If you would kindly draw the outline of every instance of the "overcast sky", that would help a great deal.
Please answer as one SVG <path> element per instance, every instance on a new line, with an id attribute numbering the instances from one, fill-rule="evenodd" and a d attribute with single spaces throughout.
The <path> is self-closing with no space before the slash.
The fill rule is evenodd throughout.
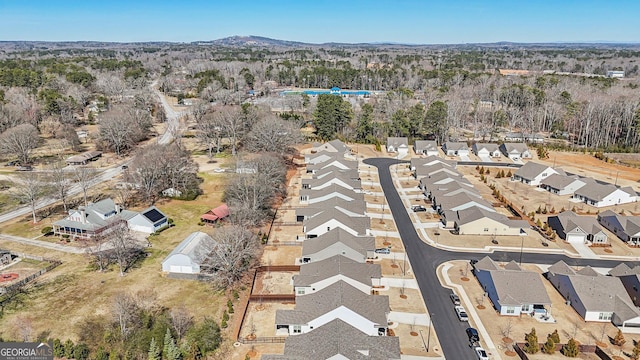
<path id="1" fill-rule="evenodd" d="M 124 42 L 135 41 L 171 41 L 186 42 L 216 39 L 236 35 L 256 35 L 279 39 L 314 43 L 333 42 L 391 42 L 419 44 L 468 43 L 505 41 L 520 42 L 597 41 L 640 42 L 640 1 L 636 0 L 564 0 L 506 1 L 454 0 L 436 1 L 424 0 L 368 1 L 354 0 L 338 1 L 316 0 L 203 1 L 119 0 L 102 1 L 86 0 L 0 0 L 0 40 L 80 41 L 87 40 Z"/>

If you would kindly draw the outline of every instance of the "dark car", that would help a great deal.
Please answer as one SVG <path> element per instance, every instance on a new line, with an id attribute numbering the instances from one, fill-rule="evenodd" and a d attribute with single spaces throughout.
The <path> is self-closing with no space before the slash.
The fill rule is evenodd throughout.
<path id="1" fill-rule="evenodd" d="M 480 340 L 478 331 L 474 328 L 467 328 L 466 331 L 467 337 L 468 335 L 469 342 L 473 344 L 474 343 L 479 342 L 479 340 Z"/>
<path id="2" fill-rule="evenodd" d="M 128 165 L 122 165 L 121 169 L 122 168 L 124 170 L 128 169 Z"/>
<path id="3" fill-rule="evenodd" d="M 423 212 L 427 210 L 424 206 L 420 205 L 415 205 L 411 207 L 414 212 Z"/>

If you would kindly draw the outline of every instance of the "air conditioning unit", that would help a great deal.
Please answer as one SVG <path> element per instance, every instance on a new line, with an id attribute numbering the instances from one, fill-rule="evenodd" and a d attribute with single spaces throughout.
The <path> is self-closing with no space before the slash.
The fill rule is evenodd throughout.
<path id="1" fill-rule="evenodd" d="M 571 300 L 567 300 L 566 299 L 565 304 L 570 306 L 571 304 Z"/>

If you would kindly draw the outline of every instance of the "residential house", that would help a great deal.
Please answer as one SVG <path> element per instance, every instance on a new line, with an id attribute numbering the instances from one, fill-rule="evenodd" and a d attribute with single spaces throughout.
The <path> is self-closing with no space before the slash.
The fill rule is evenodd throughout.
<path id="1" fill-rule="evenodd" d="M 573 198 L 592 206 L 599 208 L 602 207 L 611 206 L 635 202 L 637 201 L 637 193 L 630 187 L 626 187 L 622 188 L 612 184 L 603 184 L 593 181 L 578 189 L 574 193 Z"/>
<path id="2" fill-rule="evenodd" d="M 264 354 L 261 360 L 318 360 L 341 359 L 368 359 L 401 360 L 401 354 L 398 336 L 372 336 L 359 330 L 356 326 L 337 318 L 322 325 L 310 332 L 286 338 L 284 346 L 284 354 L 280 355 Z"/>
<path id="3" fill-rule="evenodd" d="M 450 221 L 453 220 L 453 228 L 456 233 L 460 235 L 480 235 L 503 236 L 511 236 L 526 235 L 526 230 L 530 228 L 529 222 L 523 220 L 516 220 L 510 219 L 505 215 L 494 211 L 493 209 L 489 210 L 484 207 L 475 206 L 459 210 L 452 210 L 445 212 L 444 221 L 450 225 Z"/>
<path id="4" fill-rule="evenodd" d="M 366 294 L 371 294 L 374 287 L 380 286 L 381 268 L 380 264 L 371 264 L 355 261 L 341 255 L 336 255 L 332 257 L 318 261 L 301 264 L 299 274 L 293 277 L 293 281 L 294 291 L 297 297 L 315 293 L 339 281 L 343 281 Z"/>
<path id="5" fill-rule="evenodd" d="M 375 238 L 370 236 L 355 236 L 341 228 L 335 228 L 318 237 L 306 240 L 303 244 L 300 262 L 304 264 L 313 262 L 322 261 L 337 255 L 341 255 L 354 261 L 364 263 L 367 259 L 371 259 L 375 258 Z"/>
<path id="6" fill-rule="evenodd" d="M 323 169 L 331 167 L 335 167 L 343 170 L 356 169 L 358 168 L 358 162 L 354 160 L 349 160 L 342 158 L 334 157 L 329 160 L 321 163 L 315 164 L 308 164 L 306 167 L 308 173 L 314 174 L 319 172 Z"/>
<path id="7" fill-rule="evenodd" d="M 469 194 L 465 192 L 450 196 L 446 196 L 434 199 L 433 205 L 434 209 L 441 213 L 445 211 L 457 211 L 467 209 L 473 207 L 478 207 L 490 212 L 494 212 L 495 211 L 492 204 L 485 200 Z"/>
<path id="8" fill-rule="evenodd" d="M 436 141 L 430 140 L 415 140 L 414 145 L 414 150 L 417 155 L 435 156 L 439 156 L 439 149 Z"/>
<path id="9" fill-rule="evenodd" d="M 314 143 L 312 147 L 312 152 L 319 152 L 324 151 L 332 153 L 347 154 L 351 154 L 351 148 L 345 144 L 345 143 L 338 139 L 335 139 L 325 143 Z"/>
<path id="10" fill-rule="evenodd" d="M 91 203 L 86 206 L 81 206 L 77 209 L 70 210 L 68 216 L 63 219 L 53 223 L 53 230 L 55 235 L 69 235 L 75 239 L 88 239 L 105 236 L 114 230 L 120 227 L 126 227 L 131 230 L 144 232 L 148 234 L 152 233 L 168 225 L 168 219 L 161 211 L 154 206 L 146 209 L 140 213 L 123 209 L 112 200 L 108 198 L 95 203 Z"/>
<path id="11" fill-rule="evenodd" d="M 316 190 L 324 188 L 335 184 L 354 191 L 361 192 L 362 190 L 361 181 L 356 179 L 352 179 L 348 177 L 345 177 L 338 173 L 333 176 L 323 176 L 322 178 L 302 179 L 302 189 L 312 189 Z"/>
<path id="12" fill-rule="evenodd" d="M 321 179 L 328 176 L 337 176 L 350 179 L 356 180 L 360 180 L 360 176 L 357 168 L 351 168 L 345 169 L 332 165 L 318 170 L 310 176 L 315 179 Z"/>
<path id="13" fill-rule="evenodd" d="M 465 177 L 461 176 L 456 176 L 446 173 L 438 173 L 431 176 L 424 177 L 420 179 L 419 183 L 419 187 L 427 194 L 430 190 L 441 185 L 445 185 L 454 182 L 456 182 L 464 186 L 473 187 L 473 186 Z"/>
<path id="14" fill-rule="evenodd" d="M 491 143 L 474 143 L 472 147 L 472 151 L 478 156 L 482 158 L 482 157 L 491 158 L 500 158 L 502 155 L 497 144 Z"/>
<path id="15" fill-rule="evenodd" d="M 513 316 L 528 315 L 537 312 L 547 314 L 547 307 L 551 307 L 552 303 L 547 293 L 542 279 L 539 273 L 522 269 L 515 261 L 511 261 L 503 267 L 500 266 L 487 256 L 477 262 L 474 266 L 473 271 L 481 286 L 493 305 L 500 315 Z"/>
<path id="16" fill-rule="evenodd" d="M 608 237 L 601 227 L 600 227 L 596 218 L 589 216 L 581 216 L 576 214 L 572 211 L 565 211 L 555 216 L 548 216 L 548 225 L 557 233 L 560 238 L 570 243 L 592 244 L 604 244 L 608 243 Z"/>
<path id="17" fill-rule="evenodd" d="M 471 196 L 478 198 L 482 198 L 478 191 L 474 187 L 470 187 L 457 182 L 452 182 L 447 184 L 442 185 L 438 185 L 434 187 L 429 191 L 425 191 L 425 195 L 429 200 L 433 201 L 439 198 L 443 197 L 452 196 L 462 193 L 466 193 Z"/>
<path id="18" fill-rule="evenodd" d="M 226 204 L 222 204 L 215 208 L 210 210 L 206 213 L 201 216 L 201 221 L 206 224 L 210 224 L 211 225 L 216 223 L 229 216 L 230 214 L 230 210 Z"/>
<path id="19" fill-rule="evenodd" d="M 420 166 L 416 168 L 413 172 L 414 178 L 419 178 L 431 176 L 441 172 L 447 173 L 453 176 L 461 176 L 461 174 L 454 168 L 446 164 L 442 163 L 437 163 L 427 166 Z"/>
<path id="20" fill-rule="evenodd" d="M 182 241 L 162 262 L 162 271 L 177 274 L 198 274 L 201 270 L 201 266 L 206 259 L 208 255 L 215 247 L 215 242 L 208 234 L 201 232 L 193 232 Z"/>
<path id="21" fill-rule="evenodd" d="M 365 216 L 366 212 L 366 202 L 363 200 L 354 200 L 352 201 L 343 199 L 339 197 L 334 197 L 324 201 L 318 202 L 305 207 L 300 207 L 296 208 L 296 221 L 301 222 L 325 211 L 339 211 L 351 217 Z"/>
<path id="22" fill-rule="evenodd" d="M 320 164 L 331 160 L 338 159 L 336 160 L 344 159 L 343 155 L 338 153 L 326 151 L 319 151 L 321 152 L 306 154 L 304 156 L 305 160 L 305 164 Z"/>
<path id="23" fill-rule="evenodd" d="M 333 320 L 338 319 L 342 320 L 364 333 L 371 336 L 386 336 L 388 325 L 387 314 L 390 310 L 388 296 L 383 296 L 366 294 L 354 287 L 343 281 L 338 281 L 313 294 L 296 297 L 295 310 L 277 310 L 275 322 L 277 334 L 295 335 L 308 333 Z"/>
<path id="24" fill-rule="evenodd" d="M 524 134 L 521 132 L 510 132 L 506 134 L 504 138 L 505 142 L 521 142 L 525 140 Z"/>
<path id="25" fill-rule="evenodd" d="M 632 268 L 625 263 L 621 263 L 615 267 L 608 272 L 609 275 L 619 278 L 628 294 L 633 302 L 634 306 L 640 306 L 640 266 L 635 266 Z"/>
<path id="26" fill-rule="evenodd" d="M 100 151 L 89 151 L 76 155 L 70 157 L 65 160 L 68 166 L 69 165 L 85 165 L 91 161 L 93 161 L 102 156 L 102 152 Z"/>
<path id="27" fill-rule="evenodd" d="M 312 204 L 324 201 L 336 197 L 338 197 L 348 201 L 359 200 L 364 200 L 364 194 L 355 192 L 355 191 L 336 184 L 332 184 L 319 190 L 309 189 L 301 189 L 299 193 L 300 204 Z"/>
<path id="28" fill-rule="evenodd" d="M 322 235 L 337 227 L 341 228 L 355 236 L 365 236 L 370 235 L 371 222 L 370 218 L 365 216 L 361 217 L 355 217 L 349 216 L 341 212 L 329 211 L 325 211 L 303 221 L 303 230 L 306 238 L 314 238 Z"/>
<path id="29" fill-rule="evenodd" d="M 526 144 L 522 143 L 511 143 L 507 142 L 500 145 L 500 151 L 507 157 L 512 160 L 528 159 L 532 158 L 531 153 Z"/>
<path id="30" fill-rule="evenodd" d="M 518 181 L 526 184 L 532 186 L 536 186 L 540 185 L 541 181 L 545 179 L 553 174 L 566 174 L 560 169 L 557 170 L 549 166 L 531 161 L 529 161 L 517 170 L 514 174 L 512 178 L 514 181 Z"/>
<path id="31" fill-rule="evenodd" d="M 601 275 L 588 266 L 576 271 L 561 260 L 548 268 L 546 277 L 556 289 L 585 321 L 602 322 L 611 322 L 623 331 L 630 327 L 640 327 L 640 311 L 633 303 L 619 278 Z"/>
<path id="32" fill-rule="evenodd" d="M 464 142 L 445 142 L 442 147 L 444 152 L 447 156 L 468 156 L 469 154 L 469 150 L 468 145 Z"/>
<path id="33" fill-rule="evenodd" d="M 387 137 L 387 152 L 392 153 L 397 153 L 397 157 L 402 158 L 408 154 L 408 138 L 404 137 Z"/>
<path id="34" fill-rule="evenodd" d="M 545 138 L 543 135 L 539 134 L 525 134 L 525 141 L 529 143 L 537 144 L 541 144 L 544 143 L 545 139 Z"/>
<path id="35" fill-rule="evenodd" d="M 606 77 L 609 78 L 623 78 L 625 77 L 625 73 L 626 72 L 622 71 L 611 70 L 606 72 Z"/>
<path id="36" fill-rule="evenodd" d="M 443 164 L 455 169 L 457 165 L 456 161 L 451 160 L 447 160 L 436 156 L 431 155 L 424 158 L 412 158 L 410 161 L 410 170 L 415 170 L 418 168 L 426 166 L 431 166 L 437 164 Z"/>
<path id="37" fill-rule="evenodd" d="M 619 237 L 621 240 L 626 242 L 630 245 L 636 246 L 640 244 L 640 216 L 627 216 L 616 213 L 610 210 L 597 214 L 597 221 L 604 227 Z"/>
<path id="38" fill-rule="evenodd" d="M 0 250 L 0 266 L 2 266 L 7 265 L 11 263 L 13 259 L 11 252 L 7 250 Z"/>
<path id="39" fill-rule="evenodd" d="M 559 174 L 552 174 L 540 182 L 540 187 L 554 194 L 559 195 L 573 195 L 575 191 L 586 185 L 588 181 L 584 180 L 584 179 L 577 176 L 571 176 Z"/>

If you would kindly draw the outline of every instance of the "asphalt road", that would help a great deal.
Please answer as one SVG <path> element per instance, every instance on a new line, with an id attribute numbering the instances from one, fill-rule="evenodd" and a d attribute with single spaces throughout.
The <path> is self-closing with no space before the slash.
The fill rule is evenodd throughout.
<path id="1" fill-rule="evenodd" d="M 388 158 L 365 159 L 364 163 L 378 168 L 380 183 L 407 253 L 421 292 L 429 312 L 432 314 L 433 324 L 446 358 L 454 360 L 476 359 L 474 352 L 469 348 L 465 330 L 469 325 L 465 322 L 460 322 L 455 313 L 449 295 L 452 291 L 442 287 L 436 273 L 436 268 L 444 262 L 452 260 L 466 260 L 483 258 L 483 254 L 463 252 L 452 252 L 431 247 L 420 239 L 407 212 L 406 208 L 395 188 L 389 169 L 390 165 L 407 162 Z M 562 259 L 568 264 L 574 266 L 615 267 L 619 261 L 569 258 L 563 255 L 528 253 L 524 253 L 522 259 L 524 263 L 552 264 Z M 490 257 L 501 261 L 510 260 L 520 261 L 520 251 L 513 252 L 493 252 Z M 637 264 L 628 262 L 632 266 Z"/>

